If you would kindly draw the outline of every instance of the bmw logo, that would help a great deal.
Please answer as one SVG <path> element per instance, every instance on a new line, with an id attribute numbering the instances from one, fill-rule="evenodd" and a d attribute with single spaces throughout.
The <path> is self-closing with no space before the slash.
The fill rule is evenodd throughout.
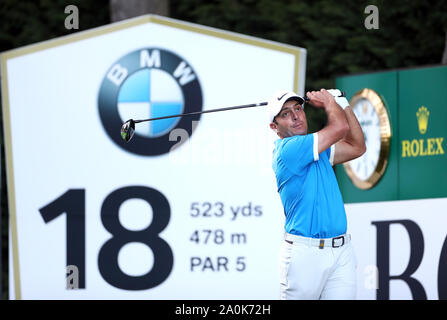
<path id="1" fill-rule="evenodd" d="M 133 139 L 131 143 L 125 143 L 120 136 L 120 129 L 123 123 L 129 119 L 142 119 L 174 115 L 184 113 L 202 111 L 202 90 L 196 72 L 186 60 L 174 53 L 160 48 L 145 48 L 128 53 L 111 66 L 104 76 L 99 92 L 98 105 L 100 118 L 106 132 L 115 144 L 129 152 L 140 155 L 149 156 L 155 156 L 168 153 L 177 141 L 169 141 L 169 133 L 174 129 L 180 128 L 186 130 L 191 137 L 193 130 L 192 121 L 199 121 L 201 114 L 184 117 L 179 117 L 146 122 L 137 125 Z"/>

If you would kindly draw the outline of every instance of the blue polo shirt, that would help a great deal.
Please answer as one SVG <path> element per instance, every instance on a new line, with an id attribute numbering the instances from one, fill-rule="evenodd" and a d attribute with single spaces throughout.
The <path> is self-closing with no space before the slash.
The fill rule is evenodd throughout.
<path id="1" fill-rule="evenodd" d="M 301 236 L 315 238 L 331 238 L 346 233 L 347 227 L 347 221 L 342 196 L 331 164 L 334 154 L 334 146 L 318 154 L 318 133 L 301 135 L 276 140 L 272 166 L 276 175 L 277 187 L 284 208 L 285 220 L 285 232 Z"/>

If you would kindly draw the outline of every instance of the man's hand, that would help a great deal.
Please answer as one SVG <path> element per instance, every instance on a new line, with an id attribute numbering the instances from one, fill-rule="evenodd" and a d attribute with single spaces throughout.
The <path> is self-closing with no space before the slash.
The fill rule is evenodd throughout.
<path id="1" fill-rule="evenodd" d="M 349 129 L 349 126 L 344 112 L 340 106 L 336 102 L 332 94 L 322 88 L 320 91 L 307 92 L 307 96 L 310 100 L 309 102 L 316 107 L 325 109 L 328 119 L 327 125 L 318 132 L 318 153 L 320 153 L 343 138 Z"/>
<path id="2" fill-rule="evenodd" d="M 345 97 L 339 97 L 340 93 L 338 89 L 329 90 L 322 89 L 318 91 L 307 92 L 306 96 L 310 99 L 309 103 L 318 108 L 325 108 L 328 118 L 328 122 L 326 126 L 318 132 L 318 152 L 320 153 L 328 148 L 333 144 L 336 144 L 335 149 L 334 164 L 342 163 L 351 160 L 360 156 L 365 152 L 366 148 L 364 139 L 364 135 L 356 117 L 350 107 L 348 109 L 349 103 Z"/>
<path id="3" fill-rule="evenodd" d="M 326 108 L 331 105 L 336 104 L 335 100 L 332 94 L 327 91 L 328 90 L 322 89 L 319 91 L 315 91 L 307 92 L 306 96 L 310 99 L 309 103 L 318 108 Z"/>

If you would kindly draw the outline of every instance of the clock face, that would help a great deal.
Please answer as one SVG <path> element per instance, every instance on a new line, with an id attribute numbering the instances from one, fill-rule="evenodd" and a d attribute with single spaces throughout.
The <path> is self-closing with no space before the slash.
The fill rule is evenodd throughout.
<path id="1" fill-rule="evenodd" d="M 366 146 L 366 151 L 362 156 L 351 161 L 350 166 L 356 176 L 362 180 L 367 180 L 374 172 L 379 160 L 381 146 L 380 125 L 380 120 L 377 112 L 371 102 L 365 98 L 361 98 L 352 108 L 362 128 Z"/>
<path id="2" fill-rule="evenodd" d="M 360 157 L 352 160 L 344 164 L 345 171 L 355 186 L 361 189 L 368 189 L 373 187 L 380 179 L 383 175 L 387 166 L 388 160 L 391 136 L 391 128 L 388 113 L 382 100 L 376 92 L 370 89 L 363 89 L 355 94 L 350 101 L 350 106 L 357 118 L 362 129 L 364 136 L 366 148 L 366 152 Z"/>

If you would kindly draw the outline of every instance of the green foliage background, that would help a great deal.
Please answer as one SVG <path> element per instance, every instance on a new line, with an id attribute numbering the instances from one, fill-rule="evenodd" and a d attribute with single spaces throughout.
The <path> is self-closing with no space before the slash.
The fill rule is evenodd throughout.
<path id="1" fill-rule="evenodd" d="M 445 41 L 445 34 L 447 27 L 447 1 L 395 0 L 341 1 L 319 0 L 213 0 L 170 0 L 170 17 L 191 22 L 302 47 L 307 49 L 306 91 L 334 87 L 336 76 L 347 74 L 437 64 L 441 62 Z M 110 23 L 109 0 L 51 0 L 29 1 L 4 0 L 0 1 L 0 52 L 65 35 L 89 29 Z M 2 219 L 3 299 L 8 298 L 7 289 L 8 250 L 6 178 L 2 167 L 2 192 L 1 201 Z M 79 8 L 80 30 L 67 30 L 64 26 L 65 17 L 64 8 L 68 5 L 75 5 Z M 325 125 L 326 117 L 324 111 L 306 107 L 310 131 L 316 131 Z M 376 5 L 379 10 L 379 30 L 367 30 L 364 25 L 365 18 L 369 15 L 364 12 L 367 5 Z M 3 128 L 1 128 L 1 161 L 4 168 Z"/>

